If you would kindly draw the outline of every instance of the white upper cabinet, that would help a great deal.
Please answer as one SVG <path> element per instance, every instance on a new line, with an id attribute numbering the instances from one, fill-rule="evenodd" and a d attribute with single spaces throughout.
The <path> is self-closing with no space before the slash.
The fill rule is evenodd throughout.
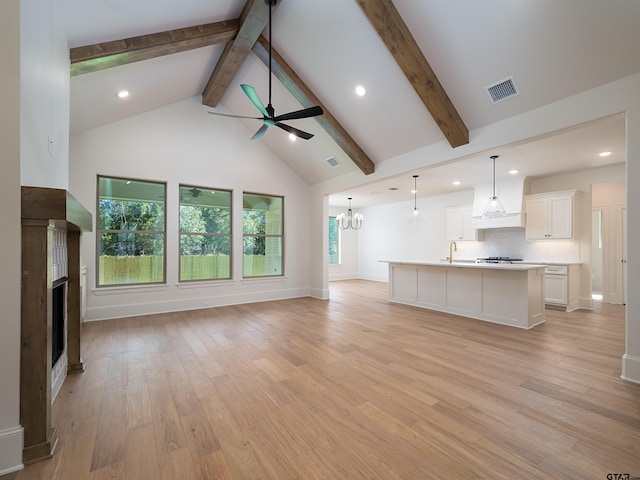
<path id="1" fill-rule="evenodd" d="M 574 202 L 576 190 L 531 195 L 525 196 L 526 224 L 526 240 L 554 239 L 573 239 L 574 208 Z"/>
<path id="2" fill-rule="evenodd" d="M 448 207 L 446 209 L 447 240 L 452 241 L 477 240 L 477 230 L 473 227 L 472 214 L 473 209 L 471 204 L 468 205 L 464 205 Z"/>

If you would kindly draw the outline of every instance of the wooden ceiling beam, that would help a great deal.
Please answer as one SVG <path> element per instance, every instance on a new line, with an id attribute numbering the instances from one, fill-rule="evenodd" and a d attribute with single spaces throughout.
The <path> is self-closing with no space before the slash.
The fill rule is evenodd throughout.
<path id="1" fill-rule="evenodd" d="M 267 24 L 269 16 L 269 7 L 264 0 L 248 0 L 242 12 L 239 20 L 240 26 L 238 33 L 232 42 L 228 42 L 210 77 L 202 95 L 202 103 L 214 108 L 218 103 Z M 272 12 L 276 10 L 280 2 L 272 7 Z"/>
<path id="2" fill-rule="evenodd" d="M 70 49 L 71 76 L 88 73 L 157 57 L 221 43 L 228 42 L 236 37 L 240 27 L 240 23 L 238 19 L 201 25 L 123 39 L 73 48 Z"/>
<path id="3" fill-rule="evenodd" d="M 469 136 L 468 129 L 452 103 L 391 0 L 355 0 L 402 70 L 449 142 L 453 148 L 469 143 Z"/>
<path id="4" fill-rule="evenodd" d="M 262 0 L 248 0 L 239 19 L 220 22 L 162 32 L 119 40 L 72 48 L 70 54 L 72 76 L 91 72 L 219 43 L 228 42 L 213 72 L 203 93 L 202 103 L 212 107 L 217 105 L 251 49 L 268 67 L 268 41 L 261 34 L 267 24 L 269 12 L 267 4 Z M 272 48 L 272 72 L 301 104 L 304 108 L 316 105 L 323 107 L 324 115 L 314 118 L 337 144 L 366 175 L 375 171 L 375 164 L 279 54 Z M 273 8 L 277 8 L 279 2 Z"/>
<path id="5" fill-rule="evenodd" d="M 272 62 L 271 67 L 272 73 L 286 88 L 305 109 L 317 105 L 323 109 L 323 115 L 314 118 L 327 133 L 361 170 L 365 174 L 372 174 L 375 170 L 375 164 L 340 124 L 335 118 L 306 85 L 290 66 L 284 60 L 272 46 Z M 253 51 L 265 65 L 269 66 L 269 41 L 261 35 L 253 47 Z"/>

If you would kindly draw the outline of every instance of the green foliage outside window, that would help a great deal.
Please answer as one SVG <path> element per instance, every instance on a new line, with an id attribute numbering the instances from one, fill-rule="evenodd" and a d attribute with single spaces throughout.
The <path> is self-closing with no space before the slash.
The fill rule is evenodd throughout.
<path id="1" fill-rule="evenodd" d="M 329 264 L 339 264 L 339 226 L 335 216 L 329 216 L 329 226 L 328 231 L 329 235 L 328 244 L 328 248 Z"/>
<path id="2" fill-rule="evenodd" d="M 164 259 L 165 241 L 165 184 L 125 179 L 98 177 L 98 226 L 97 230 L 98 240 L 98 286 L 149 283 L 160 283 L 165 281 Z"/>
<path id="3" fill-rule="evenodd" d="M 283 275 L 283 243 L 284 239 L 283 228 L 284 215 L 283 210 L 283 197 L 248 193 L 243 193 L 243 277 L 275 276 Z"/>
<path id="4" fill-rule="evenodd" d="M 224 279 L 231 279 L 231 191 L 217 190 L 187 186 L 180 186 L 180 281 Z"/>

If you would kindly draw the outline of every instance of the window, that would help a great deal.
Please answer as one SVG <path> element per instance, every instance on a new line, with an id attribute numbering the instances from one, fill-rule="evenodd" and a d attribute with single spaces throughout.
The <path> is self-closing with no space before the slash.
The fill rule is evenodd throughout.
<path id="1" fill-rule="evenodd" d="M 243 277 L 283 276 L 283 243 L 284 239 L 283 230 L 283 197 L 248 193 L 243 193 Z"/>
<path id="2" fill-rule="evenodd" d="M 329 233 L 328 246 L 329 264 L 340 264 L 340 238 L 338 222 L 335 216 L 329 216 L 329 227 L 328 229 Z"/>
<path id="3" fill-rule="evenodd" d="M 132 284 L 165 283 L 165 239 L 166 235 L 165 208 L 166 185 L 163 183 L 98 176 L 97 281 L 98 286 Z"/>
<path id="4" fill-rule="evenodd" d="M 179 223 L 180 235 L 180 268 L 179 281 L 185 281 L 224 279 L 231 279 L 231 191 L 217 190 L 200 187 L 181 185 L 179 189 L 180 201 Z"/>

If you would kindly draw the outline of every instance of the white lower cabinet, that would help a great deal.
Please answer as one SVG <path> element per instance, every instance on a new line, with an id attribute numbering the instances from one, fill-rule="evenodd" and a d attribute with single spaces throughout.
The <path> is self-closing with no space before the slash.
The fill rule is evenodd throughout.
<path id="1" fill-rule="evenodd" d="M 423 263 L 414 264 L 389 262 L 389 297 L 390 301 L 521 328 L 530 328 L 544 321 L 544 268 L 540 265 L 533 266 L 517 265 L 489 265 L 483 266 L 475 264 L 469 266 Z"/>
<path id="2" fill-rule="evenodd" d="M 545 269 L 545 304 L 549 307 L 560 309 L 567 311 L 572 311 L 579 308 L 580 265 L 547 265 Z"/>

